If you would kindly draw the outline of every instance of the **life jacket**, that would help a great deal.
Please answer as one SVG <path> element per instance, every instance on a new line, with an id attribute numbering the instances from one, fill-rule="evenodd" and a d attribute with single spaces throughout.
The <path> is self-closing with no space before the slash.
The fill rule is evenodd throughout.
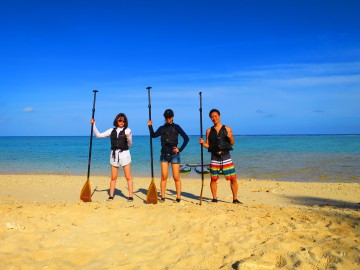
<path id="1" fill-rule="evenodd" d="M 161 132 L 161 137 L 162 153 L 165 154 L 170 154 L 172 153 L 172 149 L 173 147 L 178 145 L 178 132 L 174 124 L 169 124 L 167 123 L 163 125 Z"/>
<path id="2" fill-rule="evenodd" d="M 127 138 L 125 134 L 125 129 L 121 130 L 117 136 L 117 133 L 116 128 L 114 128 L 111 133 L 110 137 L 111 141 L 111 149 L 114 150 L 115 150 L 119 149 L 123 151 L 129 149 L 127 142 Z"/>
<path id="3" fill-rule="evenodd" d="M 225 125 L 223 125 L 220 129 L 218 133 L 214 127 L 211 127 L 211 129 L 208 137 L 209 141 L 209 145 L 208 152 L 211 152 L 215 154 L 221 151 L 224 154 L 234 149 L 231 147 L 230 140 L 227 135 L 227 131 L 225 127 Z"/>

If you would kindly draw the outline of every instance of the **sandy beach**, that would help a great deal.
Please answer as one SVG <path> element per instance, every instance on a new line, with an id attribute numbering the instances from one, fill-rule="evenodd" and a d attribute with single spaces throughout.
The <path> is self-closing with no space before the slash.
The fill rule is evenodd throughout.
<path id="1" fill-rule="evenodd" d="M 183 196 L 181 203 L 175 203 L 175 187 L 171 178 L 168 182 L 166 203 L 149 205 L 145 203 L 147 189 L 151 178 L 134 179 L 134 202 L 127 202 L 126 197 L 128 193 L 124 177 L 119 178 L 114 201 L 107 202 L 109 178 L 104 176 L 90 177 L 94 202 L 86 203 L 79 201 L 79 193 L 86 180 L 86 176 L 46 175 L 0 175 L 0 269 L 360 269 L 360 183 L 308 183 L 267 181 L 251 179 L 239 179 L 239 198 L 243 205 L 233 205 L 229 184 L 223 179 L 218 180 L 218 203 L 212 203 L 208 177 L 205 181 L 203 203 L 199 206 L 199 196 L 201 188 L 201 179 L 182 179 Z M 159 178 L 155 182 L 159 189 Z"/>

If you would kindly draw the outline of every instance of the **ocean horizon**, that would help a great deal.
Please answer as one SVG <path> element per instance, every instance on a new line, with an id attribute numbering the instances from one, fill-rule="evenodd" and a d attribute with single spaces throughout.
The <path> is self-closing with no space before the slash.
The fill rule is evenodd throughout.
<path id="1" fill-rule="evenodd" d="M 281 135 L 236 135 L 234 149 L 231 153 L 236 169 L 238 179 L 250 179 L 284 181 L 329 182 L 360 182 L 360 134 L 298 134 Z M 90 140 L 90 136 L 0 136 L 0 174 L 48 174 L 87 175 L 87 170 Z M 148 135 L 133 136 L 133 145 L 130 149 L 132 158 L 132 177 L 151 177 L 150 154 L 150 139 Z M 110 154 L 110 139 L 99 139 L 94 136 L 92 150 L 91 169 L 90 174 L 109 176 L 110 172 L 109 158 Z M 181 154 L 181 164 L 201 164 L 200 146 L 198 143 L 199 135 L 190 135 L 190 140 L 188 145 Z M 160 147 L 160 139 L 156 137 L 153 142 L 154 174 L 155 178 L 160 178 L 160 167 L 159 163 Z M 182 178 L 202 178 L 192 169 L 191 173 L 181 174 Z M 210 163 L 210 154 L 204 148 L 204 164 Z M 118 176 L 123 177 L 121 170 Z"/>

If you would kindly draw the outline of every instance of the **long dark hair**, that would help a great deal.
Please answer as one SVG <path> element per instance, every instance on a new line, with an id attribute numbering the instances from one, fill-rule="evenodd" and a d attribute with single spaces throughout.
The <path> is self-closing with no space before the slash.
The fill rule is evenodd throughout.
<path id="1" fill-rule="evenodd" d="M 126 115 L 123 113 L 119 113 L 115 118 L 113 122 L 113 126 L 118 127 L 118 120 L 119 118 L 123 118 L 124 120 L 124 128 L 125 130 L 128 126 L 128 121 Z"/>

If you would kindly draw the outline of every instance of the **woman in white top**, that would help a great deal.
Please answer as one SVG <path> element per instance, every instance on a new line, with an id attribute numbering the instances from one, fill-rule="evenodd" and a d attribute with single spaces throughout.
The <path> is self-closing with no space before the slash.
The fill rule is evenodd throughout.
<path id="1" fill-rule="evenodd" d="M 132 144 L 132 134 L 130 128 L 128 128 L 128 121 L 126 115 L 123 113 L 119 113 L 115 118 L 113 123 L 114 127 L 109 129 L 101 134 L 97 129 L 95 123 L 95 119 L 91 119 L 91 123 L 93 123 L 93 130 L 97 138 L 105 138 L 110 137 L 111 141 L 110 166 L 111 164 L 111 176 L 109 196 L 108 200 L 112 200 L 114 198 L 114 194 L 116 183 L 118 176 L 118 172 L 120 165 L 123 169 L 124 173 L 127 182 L 129 193 L 128 201 L 133 201 L 133 183 L 131 175 L 131 157 L 129 149 Z"/>

